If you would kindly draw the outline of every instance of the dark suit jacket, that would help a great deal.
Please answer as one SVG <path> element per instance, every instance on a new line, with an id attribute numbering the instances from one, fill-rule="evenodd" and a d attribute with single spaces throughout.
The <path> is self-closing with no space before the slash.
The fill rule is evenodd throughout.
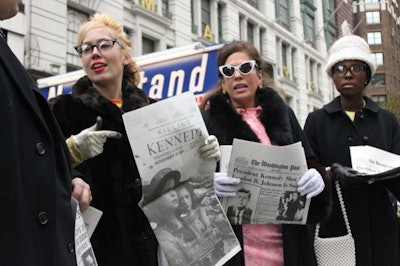
<path id="1" fill-rule="evenodd" d="M 240 217 L 239 217 L 241 220 L 241 224 L 250 223 L 251 218 L 252 214 L 252 210 L 250 208 L 246 207 L 243 212 L 240 213 Z M 236 219 L 236 210 L 237 210 L 236 206 L 229 206 L 227 210 L 227 216 L 231 224 L 237 224 Z"/>
<path id="2" fill-rule="evenodd" d="M 74 217 L 71 210 L 71 174 L 70 165 L 64 139 L 46 101 L 42 96 L 24 68 L 9 48 L 4 39 L 0 38 L 0 190 L 0 208 L 2 215 L 0 222 L 0 265 L 76 265 L 74 247 Z"/>

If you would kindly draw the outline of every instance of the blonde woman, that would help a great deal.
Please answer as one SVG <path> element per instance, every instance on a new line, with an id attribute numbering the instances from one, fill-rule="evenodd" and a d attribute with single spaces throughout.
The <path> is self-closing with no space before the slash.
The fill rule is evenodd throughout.
<path id="1" fill-rule="evenodd" d="M 142 196 L 142 186 L 140 177 L 124 127 L 122 117 L 123 113 L 143 107 L 155 101 L 145 95 L 143 91 L 136 86 L 139 80 L 139 74 L 136 64 L 131 58 L 131 42 L 123 30 L 123 26 L 119 21 L 107 14 L 95 14 L 89 21 L 83 24 L 79 30 L 76 49 L 81 58 L 86 75 L 76 82 L 70 95 L 63 95 L 56 98 L 51 103 L 52 109 L 66 137 L 69 137 L 67 143 L 77 169 L 87 176 L 92 186 L 93 198 L 92 205 L 103 211 L 103 215 L 96 229 L 91 238 L 92 245 L 99 265 L 157 265 L 157 255 L 158 243 L 150 225 L 142 210 L 138 207 L 138 203 Z M 202 146 L 199 152 L 200 157 L 207 159 L 219 155 L 218 142 L 210 135 L 208 144 Z"/>

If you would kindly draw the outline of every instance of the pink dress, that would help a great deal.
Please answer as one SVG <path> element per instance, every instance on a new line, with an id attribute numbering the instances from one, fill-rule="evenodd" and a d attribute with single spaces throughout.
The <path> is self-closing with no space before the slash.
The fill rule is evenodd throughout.
<path id="1" fill-rule="evenodd" d="M 252 266 L 254 265 L 259 266 L 265 265 L 272 266 L 280 266 L 284 265 L 283 245 L 282 234 L 282 228 L 280 224 L 242 224 L 243 233 L 245 264 Z M 241 115 L 244 121 L 247 123 L 263 144 L 267 145 L 271 145 L 271 142 L 265 130 L 258 117 L 263 108 L 259 106 L 252 108 L 237 108 L 237 113 Z"/>

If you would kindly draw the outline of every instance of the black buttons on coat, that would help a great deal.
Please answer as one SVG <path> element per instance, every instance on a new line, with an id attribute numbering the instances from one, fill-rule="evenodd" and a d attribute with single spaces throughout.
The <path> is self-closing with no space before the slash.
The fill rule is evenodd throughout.
<path id="1" fill-rule="evenodd" d="M 42 156 L 42 155 L 46 154 L 44 153 L 46 152 L 43 144 L 39 142 L 39 143 L 36 144 L 35 147 L 37 153 Z"/>
<path id="2" fill-rule="evenodd" d="M 141 239 L 145 240 L 149 239 L 148 235 L 146 234 L 148 233 L 142 232 L 140 236 L 141 238 Z"/>
<path id="3" fill-rule="evenodd" d="M 68 252 L 73 253 L 75 252 L 74 244 L 69 242 L 67 245 Z"/>
<path id="4" fill-rule="evenodd" d="M 40 212 L 38 215 L 38 220 L 39 224 L 44 225 L 48 223 L 48 214 L 45 212 Z"/>

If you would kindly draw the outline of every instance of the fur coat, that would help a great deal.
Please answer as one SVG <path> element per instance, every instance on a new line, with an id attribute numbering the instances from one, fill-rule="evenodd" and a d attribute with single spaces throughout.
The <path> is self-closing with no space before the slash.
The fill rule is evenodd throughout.
<path id="1" fill-rule="evenodd" d="M 301 141 L 305 150 L 308 166 L 311 168 L 316 168 L 321 174 L 325 183 L 325 188 L 323 192 L 312 199 L 308 217 L 308 223 L 312 224 L 327 219 L 331 208 L 331 194 L 330 181 L 323 167 L 318 163 L 300 126 L 292 110 L 286 105 L 281 97 L 271 88 L 258 89 L 256 96 L 257 104 L 263 107 L 259 119 L 264 126 L 269 137 L 273 145 L 286 145 Z M 210 107 L 207 111 L 203 112 L 203 117 L 210 135 L 214 135 L 218 138 L 220 145 L 231 145 L 234 138 L 258 142 L 261 142 L 249 126 L 235 110 L 230 105 L 227 95 L 218 93 L 210 99 Z M 308 227 L 299 225 L 282 225 L 284 257 L 285 265 L 316 265 L 312 243 L 312 238 L 309 233 Z M 241 252 L 230 260 L 226 265 L 244 265 L 244 261 L 243 252 Z M 241 226 L 233 226 L 239 240 L 243 241 Z"/>
<path id="2" fill-rule="evenodd" d="M 121 139 L 108 139 L 104 146 L 103 153 L 82 163 L 77 168 L 81 173 L 85 174 L 91 186 L 93 197 L 92 206 L 103 211 L 103 215 L 91 239 L 92 245 L 99 265 L 157 265 L 157 249 L 158 243 L 146 217 L 137 204 L 141 198 L 142 192 L 141 181 L 138 171 L 124 127 L 122 114 L 149 104 L 153 101 L 146 96 L 144 92 L 125 80 L 123 82 L 122 97 L 123 103 L 121 109 L 99 94 L 87 77 L 83 77 L 74 85 L 71 95 L 60 95 L 51 102 L 52 109 L 61 127 L 66 138 L 83 130 L 95 124 L 97 116 L 101 116 L 103 120 L 102 129 L 118 131 L 124 135 Z"/>

